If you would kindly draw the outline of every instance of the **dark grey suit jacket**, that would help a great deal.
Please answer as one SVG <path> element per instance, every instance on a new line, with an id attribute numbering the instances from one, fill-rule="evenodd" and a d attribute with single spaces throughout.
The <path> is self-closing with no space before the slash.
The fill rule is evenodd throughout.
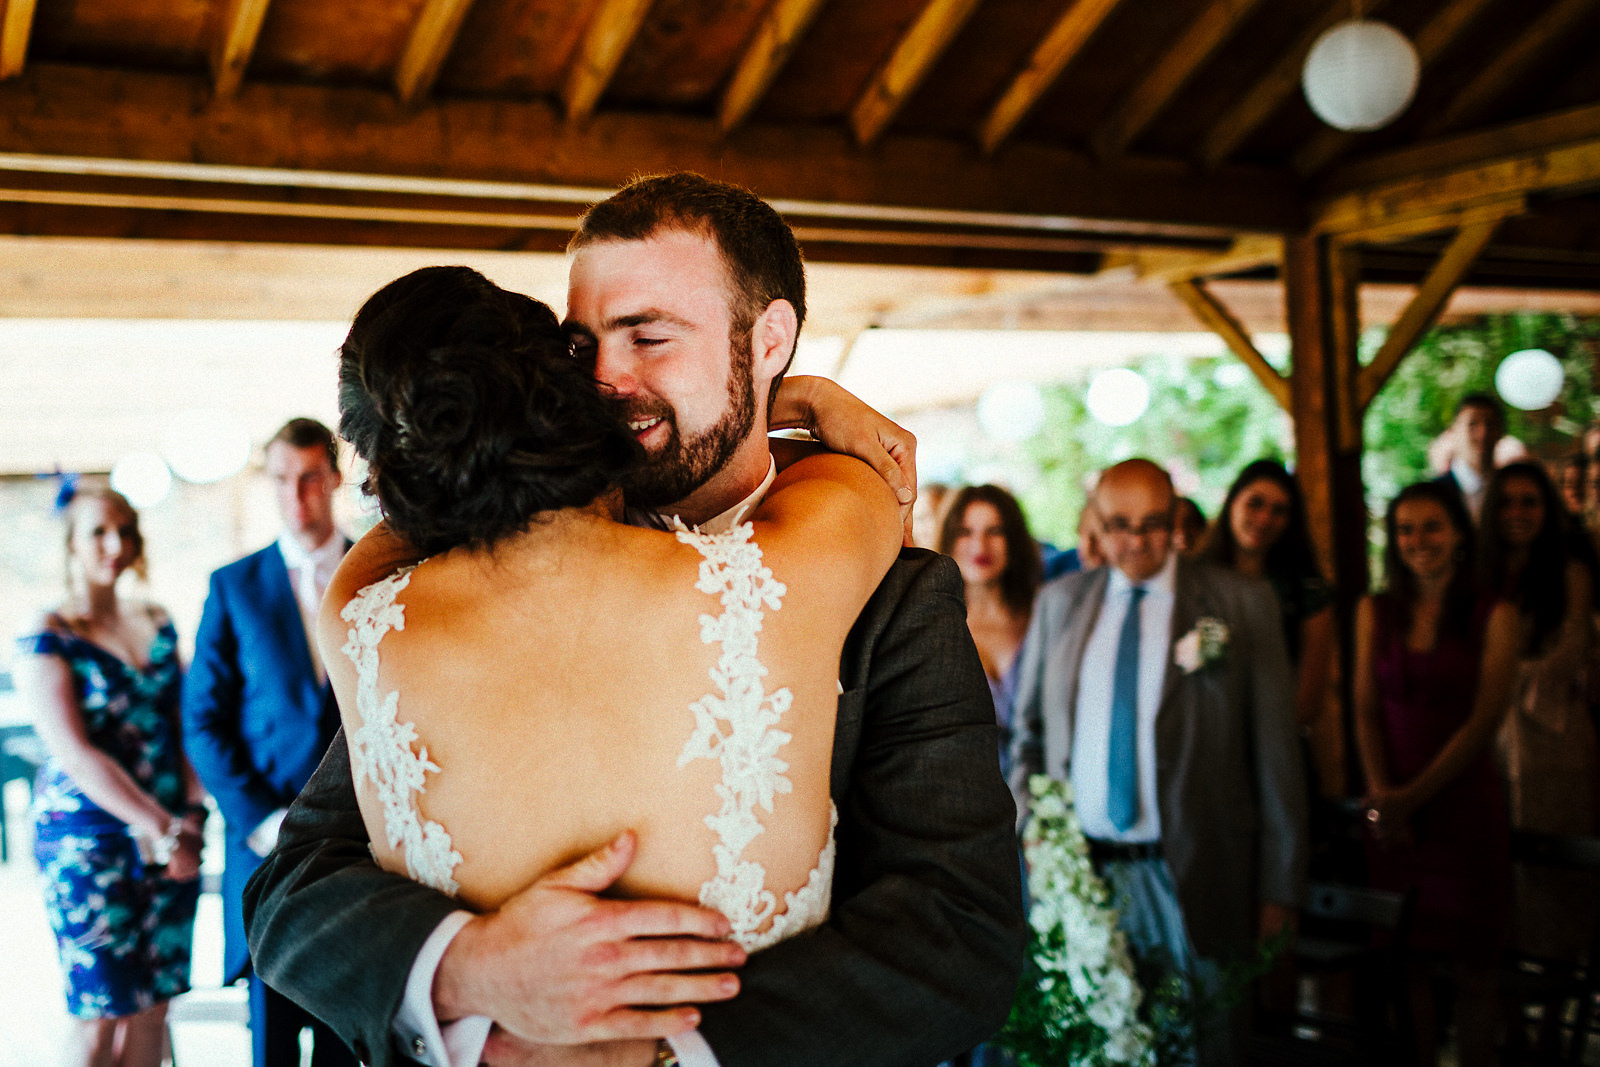
<path id="1" fill-rule="evenodd" d="M 1258 901 L 1297 905 L 1303 896 L 1308 855 L 1305 787 L 1294 722 L 1294 689 L 1275 596 L 1266 581 L 1242 577 L 1230 570 L 1182 560 L 1178 561 L 1171 636 L 1174 644 L 1203 617 L 1220 618 L 1231 630 L 1224 658 L 1186 675 L 1169 657 L 1156 723 L 1157 790 L 1163 853 L 1171 869 L 1191 942 L 1202 956 L 1225 959 L 1247 950 L 1255 938 Z M 1022 654 L 1017 697 L 1014 790 L 1023 797 L 1029 773 L 1068 779 L 1081 660 L 1108 589 L 1109 567 L 1060 577 L 1042 590 Z"/>
<path id="2" fill-rule="evenodd" d="M 810 1064 L 926 1067 L 969 1047 L 998 1028 L 1009 1009 L 1026 945 L 1011 799 L 995 763 L 996 728 L 986 682 L 966 625 L 959 572 L 947 557 L 905 549 L 857 620 L 844 649 L 831 790 L 841 816 L 832 913 L 827 923 L 754 956 L 742 971 L 742 991 L 734 1001 L 704 1006 L 701 1030 L 724 1067 L 803 1067 Z M 245 891 L 246 923 L 258 974 L 325 1020 L 369 1063 L 390 1064 L 398 1054 L 389 1032 L 412 963 L 423 941 L 457 902 L 372 864 L 341 735 L 284 823 L 278 846 Z"/>

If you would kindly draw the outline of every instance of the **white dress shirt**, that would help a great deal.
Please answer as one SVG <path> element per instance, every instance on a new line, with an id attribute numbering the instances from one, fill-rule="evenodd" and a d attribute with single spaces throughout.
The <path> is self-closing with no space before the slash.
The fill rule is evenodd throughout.
<path id="1" fill-rule="evenodd" d="M 1140 606 L 1140 633 L 1136 735 L 1139 811 L 1137 821 L 1125 831 L 1118 830 L 1108 814 L 1110 742 L 1113 683 L 1118 645 L 1134 584 L 1119 570 L 1112 568 L 1103 605 L 1085 645 L 1079 670 L 1070 762 L 1070 774 L 1076 810 L 1085 834 L 1091 838 L 1132 843 L 1157 842 L 1161 833 L 1156 780 L 1155 721 L 1171 650 L 1176 561 L 1176 552 L 1172 552 L 1162 570 L 1141 584 L 1146 591 Z"/>
<path id="2" fill-rule="evenodd" d="M 1485 478 L 1462 459 L 1457 458 L 1452 460 L 1450 469 L 1463 495 L 1470 514 L 1475 522 L 1479 519 L 1487 488 Z"/>
<path id="3" fill-rule="evenodd" d="M 411 968 L 403 999 L 392 1025 L 392 1032 L 413 1059 L 430 1067 L 470 1067 L 478 1063 L 493 1022 L 486 1016 L 471 1016 L 442 1025 L 435 1014 L 432 999 L 433 980 L 447 947 L 472 915 L 461 910 L 446 917 L 423 944 Z M 765 496 L 776 477 L 775 461 L 769 461 L 769 470 L 758 488 L 736 505 L 698 526 L 704 533 L 722 533 L 738 524 Z M 720 1067 L 719 1061 L 697 1029 L 668 1039 L 682 1067 Z M 637 525 L 669 524 L 672 516 L 629 512 L 628 520 Z"/>
<path id="4" fill-rule="evenodd" d="M 322 598 L 344 555 L 346 538 L 336 529 L 324 543 L 308 551 L 287 529 L 278 537 L 277 546 L 283 557 L 302 622 L 314 671 L 319 685 L 326 683 L 326 673 L 315 638 L 318 615 Z M 275 811 L 255 827 L 246 838 L 246 846 L 263 858 L 274 849 L 287 807 Z"/>

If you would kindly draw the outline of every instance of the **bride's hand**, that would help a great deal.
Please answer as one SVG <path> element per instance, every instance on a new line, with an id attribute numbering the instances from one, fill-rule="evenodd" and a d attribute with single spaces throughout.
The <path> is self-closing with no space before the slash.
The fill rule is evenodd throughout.
<path id="1" fill-rule="evenodd" d="M 504 903 L 498 911 L 472 918 L 449 944 L 435 976 L 433 992 L 437 1016 L 444 1021 L 470 1016 L 487 1016 L 513 1035 L 532 1043 L 567 1044 L 672 1036 L 699 1026 L 697 1004 L 730 999 L 738 992 L 738 978 L 729 970 L 744 964 L 745 952 L 724 939 L 731 929 L 725 917 L 715 911 L 680 902 L 602 899 L 597 895 L 615 882 L 631 863 L 637 842 L 629 831 L 607 846 L 538 880 Z"/>
<path id="2" fill-rule="evenodd" d="M 781 383 L 769 421 L 769 429 L 803 428 L 830 451 L 858 458 L 873 467 L 895 491 L 906 517 L 916 498 L 917 480 L 915 456 L 917 443 L 914 435 L 828 379 L 803 375 L 789 375 Z"/>

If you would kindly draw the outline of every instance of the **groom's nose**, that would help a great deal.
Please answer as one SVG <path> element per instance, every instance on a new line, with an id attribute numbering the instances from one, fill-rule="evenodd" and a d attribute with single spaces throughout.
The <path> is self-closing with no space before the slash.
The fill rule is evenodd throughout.
<path id="1" fill-rule="evenodd" d="M 597 381 L 609 387 L 619 396 L 630 396 L 638 390 L 637 359 L 627 344 L 607 344 L 602 342 L 596 346 L 593 376 Z"/>

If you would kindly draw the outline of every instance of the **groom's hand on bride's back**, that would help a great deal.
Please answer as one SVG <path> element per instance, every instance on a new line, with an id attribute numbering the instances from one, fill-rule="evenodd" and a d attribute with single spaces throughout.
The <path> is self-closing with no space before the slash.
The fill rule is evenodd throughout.
<path id="1" fill-rule="evenodd" d="M 442 1021 L 473 1015 L 487 1016 L 511 1034 L 531 1042 L 561 1044 L 671 1036 L 699 1026 L 697 1004 L 729 999 L 738 992 L 738 978 L 728 971 L 745 963 L 745 951 L 726 940 L 730 925 L 721 913 L 681 902 L 604 899 L 597 895 L 618 880 L 633 858 L 636 838 L 629 832 L 577 862 L 546 875 L 505 902 L 497 911 L 473 918 L 451 942 L 436 973 L 433 990 L 436 1011 Z"/>

